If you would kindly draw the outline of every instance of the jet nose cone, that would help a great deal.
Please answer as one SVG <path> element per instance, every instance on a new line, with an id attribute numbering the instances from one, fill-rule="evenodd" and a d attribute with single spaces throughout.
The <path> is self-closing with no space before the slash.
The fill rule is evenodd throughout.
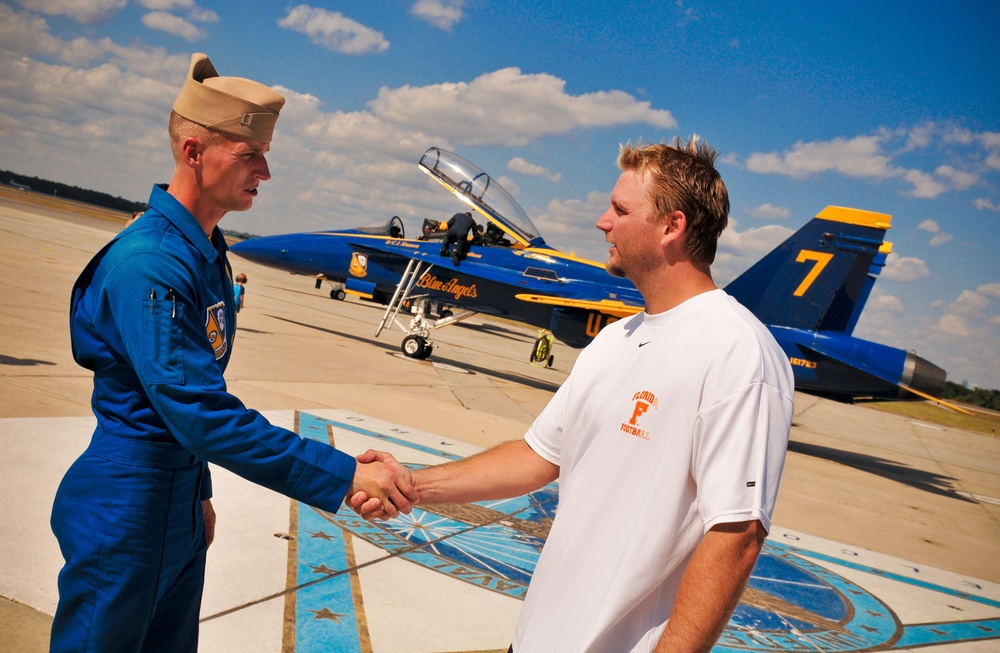
<path id="1" fill-rule="evenodd" d="M 259 237 L 242 241 L 234 244 L 229 248 L 232 253 L 242 258 L 258 263 L 267 265 L 282 261 L 287 257 L 288 251 L 278 237 Z"/>

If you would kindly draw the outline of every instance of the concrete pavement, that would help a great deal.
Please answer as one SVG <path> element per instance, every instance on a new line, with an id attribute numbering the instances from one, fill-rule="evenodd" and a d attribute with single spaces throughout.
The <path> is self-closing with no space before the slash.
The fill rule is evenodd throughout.
<path id="1" fill-rule="evenodd" d="M 812 561 L 874 594 L 894 614 L 890 646 L 935 644 L 959 651 L 992 650 L 996 640 L 966 642 L 960 635 L 928 635 L 916 626 L 934 622 L 939 632 L 953 632 L 960 621 L 988 629 L 1000 612 L 1000 480 L 1000 440 L 798 394 L 792 439 L 771 539 L 777 545 L 807 541 Z M 409 455 L 415 441 L 441 444 L 434 452 L 413 453 L 408 462 L 431 462 L 449 451 L 470 452 L 520 435 L 568 373 L 577 352 L 557 343 L 554 369 L 537 368 L 526 362 L 535 331 L 513 324 L 478 319 L 435 333 L 438 346 L 429 362 L 402 358 L 398 330 L 372 338 L 382 308 L 357 301 L 335 302 L 308 280 L 233 259 L 234 271 L 249 275 L 248 292 L 228 376 L 231 390 L 245 402 L 294 427 L 296 415 L 342 425 L 362 422 L 378 426 L 362 433 L 331 425 L 345 450 L 402 430 L 413 436 L 393 445 Z M 52 494 L 68 463 L 86 446 L 90 424 L 90 376 L 71 361 L 67 324 L 68 293 L 79 270 L 121 225 L 121 216 L 20 193 L 0 191 L 0 342 L 0 484 L 7 499 L 0 508 L 0 595 L 31 608 L 0 601 L 0 650 L 44 650 L 60 558 L 47 524 Z M 302 583 L 290 569 L 290 542 L 302 543 L 289 517 L 303 508 L 219 470 L 215 489 L 220 531 L 209 562 L 202 650 L 228 650 L 237 634 L 258 643 L 244 650 L 285 650 L 300 620 L 288 616 L 285 594 Z M 357 532 L 339 516 L 320 516 L 339 533 L 351 532 L 355 562 L 371 563 L 356 575 L 364 597 L 366 628 L 379 647 L 359 650 L 501 650 L 519 606 L 516 598 L 479 597 L 453 576 L 445 577 L 376 545 L 389 535 Z M 410 614 L 405 638 L 387 626 L 393 604 L 385 587 L 403 579 L 406 587 L 436 586 L 441 619 Z M 777 546 L 772 552 L 775 569 L 804 557 Z M 463 628 L 462 605 L 476 606 L 486 617 Z M 436 640 L 434 630 L 486 638 Z M 231 214 L 222 225 L 239 230 L 239 214 Z M 297 650 L 318 638 L 303 634 Z M 427 643 L 418 649 L 405 648 L 418 640 Z"/>

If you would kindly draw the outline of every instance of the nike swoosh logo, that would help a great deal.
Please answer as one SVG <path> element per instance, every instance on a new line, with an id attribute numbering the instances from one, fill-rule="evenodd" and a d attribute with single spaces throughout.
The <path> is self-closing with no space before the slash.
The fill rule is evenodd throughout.
<path id="1" fill-rule="evenodd" d="M 640 348 L 651 342 L 652 341 L 645 341 L 647 342 L 642 342 L 638 345 Z"/>

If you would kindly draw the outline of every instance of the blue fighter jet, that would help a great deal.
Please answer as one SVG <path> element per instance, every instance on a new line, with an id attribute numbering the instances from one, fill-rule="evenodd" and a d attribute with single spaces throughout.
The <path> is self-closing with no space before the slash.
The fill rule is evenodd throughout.
<path id="1" fill-rule="evenodd" d="M 442 255 L 436 221 L 426 221 L 420 238 L 406 238 L 402 221 L 395 216 L 383 224 L 354 229 L 270 236 L 250 239 L 233 245 L 230 251 L 251 261 L 314 278 L 318 289 L 324 281 L 335 284 L 330 296 L 342 300 L 347 292 L 388 306 L 375 335 L 394 324 L 405 332 L 401 350 L 412 358 L 428 358 L 434 349 L 429 332 L 479 313 L 512 319 L 541 329 L 530 358 L 533 363 L 552 365 L 552 336 L 573 348 L 585 347 L 605 325 L 643 310 L 643 299 L 630 281 L 609 275 L 602 264 L 560 252 L 548 246 L 523 209 L 492 177 L 458 155 L 433 146 L 422 156 L 418 166 L 485 220 L 486 227 L 460 263 Z M 892 244 L 883 241 L 891 220 L 889 215 L 831 205 L 725 288 L 768 326 L 793 365 L 797 389 L 831 396 L 893 398 L 914 395 L 932 399 L 944 389 L 945 371 L 914 353 L 852 337 L 852 332 Z M 413 313 L 408 325 L 400 318 L 400 309 L 406 305 Z"/>

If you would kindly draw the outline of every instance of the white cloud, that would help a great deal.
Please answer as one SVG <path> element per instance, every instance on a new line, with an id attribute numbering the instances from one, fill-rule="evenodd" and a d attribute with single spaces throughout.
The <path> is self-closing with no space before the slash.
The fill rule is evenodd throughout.
<path id="1" fill-rule="evenodd" d="M 766 203 L 750 210 L 750 215 L 756 218 L 770 220 L 781 220 L 789 218 L 791 214 L 787 208 L 775 206 L 769 203 Z"/>
<path id="2" fill-rule="evenodd" d="M 23 12 L 16 12 L 8 6 L 0 4 L 0 52 L 6 52 L 13 55 L 11 62 L 21 60 L 24 55 L 44 55 L 66 60 L 70 44 L 52 36 L 46 19 Z M 82 57 L 78 55 L 75 60 L 90 61 L 100 53 L 100 49 L 84 40 L 87 45 Z M 6 68 L 4 78 L 14 72 Z"/>
<path id="3" fill-rule="evenodd" d="M 935 171 L 936 175 L 949 181 L 949 187 L 958 190 L 964 190 L 981 181 L 979 175 L 970 172 L 958 170 L 949 165 L 941 165 Z"/>
<path id="4" fill-rule="evenodd" d="M 720 286 L 724 286 L 793 234 L 795 230 L 779 225 L 766 225 L 740 231 L 738 222 L 730 217 L 729 224 L 722 234 L 718 242 L 716 258 L 712 267 L 713 277 Z"/>
<path id="5" fill-rule="evenodd" d="M 965 130 L 930 123 L 920 126 L 891 130 L 882 128 L 869 135 L 861 135 L 850 138 L 838 137 L 829 141 L 797 142 L 787 151 L 751 153 L 744 166 L 752 172 L 787 175 L 798 180 L 824 173 L 837 173 L 848 177 L 878 181 L 897 179 L 907 182 L 911 187 L 905 194 L 919 198 L 935 198 L 946 192 L 966 190 L 984 181 L 979 172 L 991 168 L 1000 169 L 1000 148 L 993 132 L 976 134 Z M 928 150 L 933 146 L 940 146 L 931 153 L 923 152 L 924 158 L 935 155 L 962 162 L 961 166 L 950 163 L 937 165 L 933 171 L 902 165 L 903 158 L 909 153 Z"/>
<path id="6" fill-rule="evenodd" d="M 948 305 L 947 311 L 971 319 L 983 318 L 985 308 L 990 304 L 989 298 L 977 292 L 969 290 L 964 290 L 960 296 Z"/>
<path id="7" fill-rule="evenodd" d="M 532 164 L 520 157 L 514 157 L 508 162 L 507 166 L 508 170 L 531 176 L 543 177 L 553 183 L 558 183 L 561 179 L 561 173 L 553 173 L 544 167 Z"/>
<path id="8" fill-rule="evenodd" d="M 191 41 L 202 39 L 206 36 L 205 32 L 200 29 L 188 21 L 178 16 L 168 13 L 160 11 L 154 11 L 143 16 L 142 20 L 143 24 L 152 29 L 156 29 L 185 39 Z"/>
<path id="9" fill-rule="evenodd" d="M 106 19 L 126 6 L 128 0 L 15 0 L 22 6 L 28 10 L 48 15 L 64 15 L 84 24 L 94 23 Z"/>
<path id="10" fill-rule="evenodd" d="M 167 12 L 182 13 L 186 15 L 188 19 L 196 22 L 211 23 L 219 22 L 218 15 L 213 11 L 205 9 L 196 4 L 193 0 L 138 0 L 141 6 L 154 12 Z"/>
<path id="11" fill-rule="evenodd" d="M 516 182 L 511 178 L 504 175 L 501 175 L 495 178 L 499 185 L 505 189 L 512 197 L 517 198 L 520 194 L 520 188 Z"/>
<path id="12" fill-rule="evenodd" d="M 146 9 L 154 11 L 172 11 L 176 9 L 185 9 L 194 5 L 193 0 L 139 0 L 138 4 Z"/>
<path id="13" fill-rule="evenodd" d="M 973 205 L 980 210 L 987 210 L 991 211 L 1000 212 L 1000 205 L 996 204 L 990 200 L 986 198 L 978 198 L 973 201 Z"/>
<path id="14" fill-rule="evenodd" d="M 381 33 L 344 16 L 340 13 L 302 4 L 290 9 L 285 17 L 277 21 L 279 26 L 309 36 L 311 42 L 332 51 L 347 54 L 362 54 L 385 51 L 389 46 L 389 42 Z"/>
<path id="15" fill-rule="evenodd" d="M 942 232 L 938 223 L 931 219 L 926 219 L 917 226 L 918 229 L 935 235 L 929 242 L 930 245 L 934 247 L 939 246 L 948 242 L 953 238 L 952 234 Z"/>
<path id="16" fill-rule="evenodd" d="M 903 172 L 903 178 L 914 186 L 910 194 L 915 197 L 922 198 L 933 198 L 938 196 L 948 190 L 947 185 L 935 179 L 931 174 L 917 170 L 908 170 Z"/>
<path id="17" fill-rule="evenodd" d="M 920 149 L 924 149 L 930 146 L 936 131 L 933 124 L 926 124 L 914 128 L 905 133 L 906 141 L 902 151 L 906 152 Z"/>
<path id="18" fill-rule="evenodd" d="M 383 87 L 369 106 L 375 115 L 388 122 L 404 127 L 447 125 L 447 132 L 456 143 L 469 144 L 523 145 L 540 136 L 565 133 L 577 128 L 591 128 L 644 122 L 664 129 L 677 127 L 671 112 L 651 108 L 650 102 L 640 102 L 623 91 L 602 91 L 575 96 L 565 93 L 565 80 L 548 74 L 524 74 L 517 68 L 507 68 L 482 75 L 469 82 L 445 83 L 421 87 L 405 86 L 393 89 Z"/>
<path id="19" fill-rule="evenodd" d="M 411 9 L 412 14 L 444 30 L 448 30 L 463 17 L 464 0 L 417 0 Z"/>
<path id="20" fill-rule="evenodd" d="M 866 304 L 866 308 L 872 312 L 879 312 L 897 314 L 904 313 L 904 307 L 902 301 L 898 298 L 892 295 L 881 293 L 873 293 Z"/>
<path id="21" fill-rule="evenodd" d="M 936 329 L 946 335 L 961 338 L 966 338 L 972 336 L 972 329 L 967 319 L 956 315 L 947 314 L 942 316 L 938 321 L 935 327 Z"/>
<path id="22" fill-rule="evenodd" d="M 995 298 L 1000 299 L 1000 283 L 982 284 L 976 288 L 976 292 L 985 295 Z"/>
<path id="23" fill-rule="evenodd" d="M 918 279 L 929 276 L 930 273 L 923 260 L 915 257 L 902 257 L 894 252 L 887 254 L 886 264 L 881 273 L 881 278 L 892 281 L 901 282 L 912 282 Z"/>
<path id="24" fill-rule="evenodd" d="M 596 229 L 596 222 L 609 205 L 610 193 L 591 191 L 584 200 L 574 199 L 553 199 L 531 221 L 545 234 L 548 244 L 578 256 L 603 263 L 607 258 L 608 247 L 603 233 Z"/>
<path id="25" fill-rule="evenodd" d="M 827 142 L 796 143 L 791 150 L 784 153 L 756 153 L 751 155 L 747 161 L 747 168 L 753 172 L 785 174 L 797 178 L 802 178 L 822 172 L 833 171 L 852 177 L 870 177 L 880 179 L 892 177 L 898 174 L 890 165 L 890 158 L 879 153 L 878 136 L 859 136 L 851 139 L 838 138 Z"/>

